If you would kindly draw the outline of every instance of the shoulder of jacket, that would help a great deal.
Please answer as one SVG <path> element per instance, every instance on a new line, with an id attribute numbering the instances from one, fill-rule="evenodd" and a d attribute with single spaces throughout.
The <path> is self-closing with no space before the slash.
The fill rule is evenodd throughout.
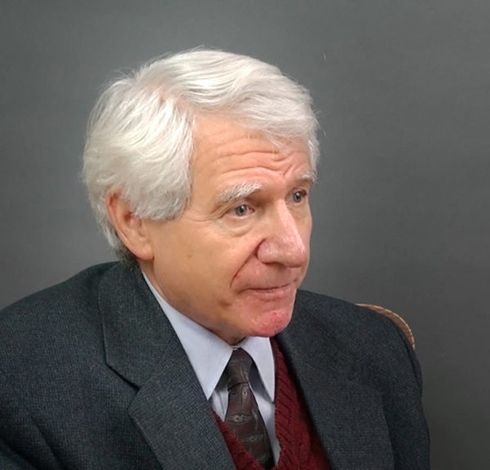
<path id="1" fill-rule="evenodd" d="M 327 328 L 334 331 L 340 336 L 348 338 L 350 341 L 374 344 L 381 340 L 385 343 L 390 342 L 400 343 L 400 337 L 404 338 L 408 344 L 410 342 L 406 332 L 401 327 L 401 323 L 394 321 L 394 316 L 386 315 L 366 304 L 358 304 L 333 297 L 304 290 L 298 290 L 296 302 L 296 307 L 299 311 L 303 310 L 306 316 L 312 316 Z"/>
<path id="2" fill-rule="evenodd" d="M 13 315 L 26 314 L 34 310 L 37 312 L 51 308 L 78 297 L 82 296 L 96 286 L 105 272 L 117 265 L 117 263 L 111 262 L 92 266 L 83 270 L 67 279 L 61 282 L 31 294 L 7 306 L 0 311 L 0 322 Z"/>

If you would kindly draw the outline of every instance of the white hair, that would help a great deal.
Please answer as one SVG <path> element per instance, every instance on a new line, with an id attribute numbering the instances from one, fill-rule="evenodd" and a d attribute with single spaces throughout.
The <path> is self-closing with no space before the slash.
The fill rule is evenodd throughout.
<path id="1" fill-rule="evenodd" d="M 191 192 L 190 163 L 193 148 L 193 133 L 196 117 L 201 113 L 215 113 L 226 116 L 246 127 L 262 132 L 273 142 L 302 138 L 309 150 L 312 169 L 315 170 L 319 151 L 316 134 L 318 125 L 307 90 L 282 74 L 278 68 L 253 58 L 217 50 L 200 49 L 185 52 L 152 61 L 109 85 L 99 98 L 90 116 L 84 153 L 83 177 L 96 218 L 111 246 L 123 255 L 129 255 L 109 221 L 105 201 L 106 195 L 117 190 L 129 205 L 134 214 L 140 217 L 162 220 L 176 218 L 184 209 Z"/>

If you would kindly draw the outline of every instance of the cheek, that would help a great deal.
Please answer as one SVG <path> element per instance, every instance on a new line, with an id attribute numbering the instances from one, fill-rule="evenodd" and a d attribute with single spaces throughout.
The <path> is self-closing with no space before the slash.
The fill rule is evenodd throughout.
<path id="1" fill-rule="evenodd" d="M 223 272 L 228 277 L 230 284 L 240 283 L 244 279 L 249 277 L 255 271 L 253 262 L 257 248 L 259 242 L 253 239 L 241 238 L 232 238 L 228 243 L 222 243 L 218 246 L 214 256 L 214 262 L 221 266 Z"/>
<path id="2" fill-rule="evenodd" d="M 256 257 L 252 256 L 246 259 L 238 265 L 237 262 L 238 269 L 233 277 L 232 282 L 232 286 L 235 292 L 241 292 L 244 288 L 248 288 L 252 285 L 256 285 L 258 279 L 264 278 L 265 274 L 264 266 L 258 261 Z"/>

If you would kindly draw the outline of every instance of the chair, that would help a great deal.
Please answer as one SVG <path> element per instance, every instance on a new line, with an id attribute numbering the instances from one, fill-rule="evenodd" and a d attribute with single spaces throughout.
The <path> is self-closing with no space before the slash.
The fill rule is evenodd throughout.
<path id="1" fill-rule="evenodd" d="M 415 338 L 413 333 L 410 327 L 406 321 L 398 314 L 390 310 L 378 305 L 368 304 L 357 304 L 358 306 L 369 309 L 386 317 L 393 321 L 399 329 L 403 332 L 407 339 L 413 350 L 415 350 Z"/>

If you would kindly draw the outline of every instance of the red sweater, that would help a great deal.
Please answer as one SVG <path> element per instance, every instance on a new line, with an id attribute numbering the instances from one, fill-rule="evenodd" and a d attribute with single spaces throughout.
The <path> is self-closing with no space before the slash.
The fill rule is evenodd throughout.
<path id="1" fill-rule="evenodd" d="M 276 381 L 275 418 L 276 434 L 280 444 L 281 451 L 278 463 L 272 468 L 279 470 L 305 469 L 310 470 L 330 470 L 327 458 L 314 427 L 308 415 L 305 404 L 289 371 L 284 357 L 276 340 L 271 340 L 276 366 Z M 217 421 L 233 459 L 237 470 L 262 470 L 261 465 L 248 453 L 225 423 L 216 416 Z"/>

